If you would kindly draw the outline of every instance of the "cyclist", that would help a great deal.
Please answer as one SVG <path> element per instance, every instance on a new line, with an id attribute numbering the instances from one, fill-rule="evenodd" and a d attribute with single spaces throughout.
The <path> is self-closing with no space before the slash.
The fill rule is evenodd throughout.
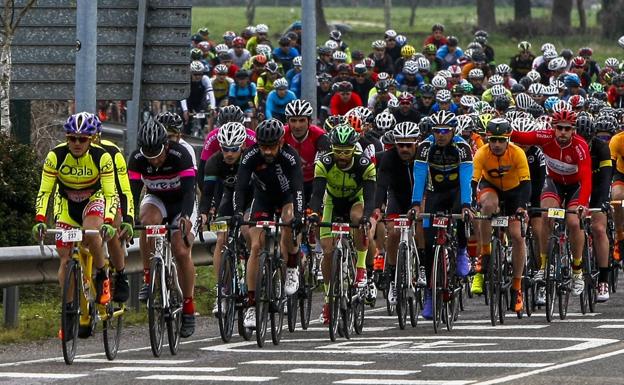
<path id="1" fill-rule="evenodd" d="M 413 95 L 407 92 L 402 92 L 398 98 L 399 108 L 394 111 L 393 113 L 396 123 L 400 123 L 408 121 L 410 122 L 419 123 L 421 115 L 417 109 L 416 110 L 415 99 Z"/>
<path id="2" fill-rule="evenodd" d="M 552 125 L 554 129 L 529 132 L 522 132 L 512 131 L 511 141 L 521 144 L 541 146 L 546 159 L 546 164 L 548 173 L 541 195 L 541 208 L 565 207 L 570 210 L 578 210 L 580 215 L 588 205 L 592 190 L 591 158 L 587 144 L 575 131 L 576 113 L 568 110 L 562 110 L 552 114 Z M 578 215 L 568 214 L 566 220 L 573 259 L 572 268 L 572 294 L 579 295 L 583 291 L 584 285 L 582 273 L 582 254 L 584 242 L 584 236 Z M 544 271 L 547 261 L 547 248 L 552 226 L 551 220 L 544 213 L 543 217 L 544 223 L 540 240 L 540 251 L 541 267 L 537 277 L 544 277 Z"/>
<path id="3" fill-rule="evenodd" d="M 336 91 L 331 98 L 330 103 L 330 115 L 343 115 L 353 108 L 358 106 L 362 106 L 362 100 L 357 94 L 353 92 L 353 87 L 351 83 L 347 82 L 341 82 L 336 84 Z"/>
<path id="4" fill-rule="evenodd" d="M 521 41 L 518 45 L 518 54 L 511 58 L 510 65 L 512 71 L 511 73 L 514 79 L 518 81 L 528 73 L 532 68 L 532 64 L 536 56 L 531 52 L 531 44 L 527 41 Z"/>
<path id="5" fill-rule="evenodd" d="M 473 160 L 474 169 L 472 181 L 474 193 L 483 214 L 488 216 L 499 214 L 515 218 L 510 218 L 508 230 L 511 237 L 512 247 L 512 263 L 513 267 L 512 280 L 512 302 L 514 311 L 520 313 L 523 309 L 523 298 L 521 284 L 526 255 L 525 250 L 525 243 L 521 233 L 520 223 L 515 216 L 526 216 L 526 208 L 529 202 L 531 185 L 529 168 L 526 156 L 523 150 L 509 141 L 509 136 L 512 130 L 510 123 L 506 119 L 500 118 L 491 119 L 487 126 L 487 136 L 488 144 L 480 148 L 476 153 Z M 485 221 L 480 225 L 481 235 L 480 245 L 483 257 L 489 257 L 491 250 L 490 242 L 492 230 L 489 221 Z M 471 289 L 473 293 L 481 293 L 483 289 L 482 258 L 478 258 L 475 267 L 476 274 Z"/>
<path id="6" fill-rule="evenodd" d="M 374 66 L 373 70 L 377 73 L 383 72 L 390 73 L 388 74 L 394 73 L 394 62 L 392 58 L 386 51 L 387 43 L 383 40 L 376 40 L 371 43 L 373 51 L 368 57 L 374 61 Z"/>
<path id="7" fill-rule="evenodd" d="M 470 115 L 458 115 L 457 118 L 457 130 L 459 134 L 470 146 L 472 155 L 474 156 L 478 149 L 482 147 L 484 144 L 483 140 L 480 135 L 476 131 L 476 126 L 474 117 Z"/>
<path id="8" fill-rule="evenodd" d="M 184 299 L 182 313 L 181 337 L 186 338 L 194 333 L 195 321 L 193 295 L 195 280 L 195 269 L 191 256 L 194 233 L 193 225 L 196 221 L 197 212 L 195 202 L 195 178 L 196 172 L 190 154 L 181 144 L 168 140 L 167 132 L 162 124 L 153 119 L 149 119 L 140 127 L 137 144 L 139 148 L 129 156 L 128 170 L 135 207 L 140 207 L 140 222 L 144 225 L 159 225 L 165 222 L 180 226 L 180 230 L 175 230 L 171 238 L 172 252 L 177 262 L 181 287 Z M 145 282 L 150 283 L 149 257 L 153 252 L 153 244 L 147 240 L 144 231 L 140 238 L 140 249 L 144 263 Z M 138 206 L 143 185 L 146 189 L 146 193 Z M 188 247 L 183 241 L 182 228 L 189 243 Z"/>
<path id="9" fill-rule="evenodd" d="M 284 123 L 286 119 L 285 112 L 286 105 L 292 101 L 297 99 L 296 95 L 292 91 L 288 90 L 288 81 L 284 78 L 278 78 L 273 84 L 273 90 L 269 92 L 266 103 L 265 112 L 266 119 L 270 119 L 275 118 Z"/>
<path id="10" fill-rule="evenodd" d="M 210 78 L 204 73 L 205 67 L 200 61 L 193 61 L 190 65 L 191 74 L 190 93 L 188 98 L 182 100 L 180 104 L 182 111 L 182 116 L 185 124 L 184 131 L 185 134 L 190 134 L 191 130 L 190 111 L 197 112 L 208 111 L 216 106 L 215 98 Z M 202 121 L 201 126 L 204 127 L 206 123 L 205 117 Z"/>
<path id="11" fill-rule="evenodd" d="M 209 158 L 203 170 L 203 190 L 199 210 L 203 223 L 207 223 L 210 217 L 230 217 L 233 213 L 233 196 L 236 183 L 236 176 L 247 137 L 246 128 L 239 122 L 229 122 L 219 126 L 217 138 L 221 151 L 216 153 Z M 226 237 L 226 233 L 218 233 L 213 258 L 214 270 L 218 278 L 220 266 L 222 250 Z M 217 210 L 212 209 L 212 201 L 219 184 L 223 186 Z M 214 302 L 213 314 L 218 313 L 218 301 Z M 250 202 L 246 202 L 245 209 L 249 206 Z"/>
<path id="12" fill-rule="evenodd" d="M 385 217 L 390 220 L 408 212 L 411 206 L 411 193 L 414 187 L 413 168 L 416 152 L 417 143 L 420 132 L 416 123 L 406 121 L 395 125 L 392 131 L 395 146 L 386 151 L 379 164 L 379 174 L 376 188 L 374 217 L 380 217 L 382 208 L 385 204 Z M 400 233 L 394 230 L 393 222 L 386 222 L 387 231 L 386 250 L 388 256 L 386 270 L 390 283 L 388 295 L 388 300 L 392 305 L 396 305 L 396 287 L 394 279 L 396 260 L 400 238 Z"/>
<path id="13" fill-rule="evenodd" d="M 442 60 L 443 65 L 442 69 L 445 69 L 454 64 L 459 64 L 458 62 L 461 57 L 464 56 L 463 50 L 458 46 L 458 41 L 457 37 L 453 36 L 448 36 L 446 44 L 439 47 L 436 53 L 436 57 Z"/>
<path id="14" fill-rule="evenodd" d="M 275 212 L 280 212 L 281 223 L 293 223 L 293 228 L 302 223 L 304 202 L 303 189 L 303 177 L 300 157 L 293 148 L 284 142 L 284 128 L 282 123 L 275 119 L 261 121 L 256 132 L 257 143 L 244 153 L 239 167 L 234 195 L 234 205 L 231 226 L 240 227 L 246 202 L 249 196 L 249 184 L 253 185 L 252 201 L 250 219 L 255 220 L 271 220 Z M 263 245 L 263 228 L 250 228 L 251 246 L 246 275 L 249 297 L 244 322 L 244 327 L 255 327 L 255 289 L 258 264 L 258 256 Z M 283 257 L 286 262 L 286 280 L 284 289 L 288 296 L 297 291 L 299 282 L 297 266 L 300 248 L 292 243 L 292 228 L 284 227 L 281 233 L 280 248 Z"/>
<path id="15" fill-rule="evenodd" d="M 295 48 L 291 46 L 291 41 L 287 36 L 283 36 L 278 40 L 279 47 L 274 49 L 272 55 L 277 62 L 281 64 L 285 72 L 289 71 L 293 66 L 293 59 L 299 55 L 299 51 Z"/>
<path id="16" fill-rule="evenodd" d="M 107 240 L 115 236 L 114 220 L 117 213 L 117 195 L 115 185 L 115 167 L 110 154 L 103 148 L 93 143 L 93 138 L 98 133 L 97 123 L 93 114 L 82 112 L 70 116 L 64 125 L 66 136 L 66 143 L 59 144 L 47 154 L 43 168 L 40 187 L 37 196 L 35 208 L 36 212 L 35 223 L 32 231 L 37 240 L 47 231 L 46 216 L 49 199 L 57 184 L 58 189 L 54 199 L 54 216 L 56 227 L 65 229 L 78 228 L 100 230 Z M 110 281 L 105 266 L 105 257 L 100 234 L 95 235 L 84 235 L 83 246 L 88 247 L 93 256 L 93 262 L 95 270 L 96 301 L 104 305 L 111 300 Z M 64 283 L 66 266 L 69 260 L 72 244 L 64 242 L 57 235 L 56 246 L 60 259 L 58 278 L 60 285 Z M 90 336 L 90 327 L 79 327 L 79 337 L 84 338 Z M 70 314 L 77 314 L 71 303 L 64 304 Z M 67 338 L 74 334 L 68 333 Z"/>
<path id="17" fill-rule="evenodd" d="M 437 49 L 442 46 L 447 44 L 447 39 L 444 35 L 444 25 L 437 23 L 432 26 L 432 34 L 427 37 L 424 42 L 422 46 L 433 45 Z"/>
<path id="18" fill-rule="evenodd" d="M 245 42 L 244 38 L 240 37 L 235 37 L 232 42 L 232 48 L 228 51 L 232 56 L 232 62 L 240 68 L 242 68 L 249 59 L 250 61 L 251 55 L 245 47 L 246 42 Z"/>
<path id="19" fill-rule="evenodd" d="M 239 70 L 235 76 L 235 82 L 230 86 L 228 98 L 228 104 L 233 105 L 238 107 L 247 114 L 254 114 L 256 107 L 255 100 L 257 93 L 256 84 L 250 81 L 249 72 L 245 70 Z"/>
<path id="20" fill-rule="evenodd" d="M 609 142 L 609 146 L 611 154 L 611 158 L 615 165 L 615 170 L 613 170 L 612 197 L 613 200 L 620 200 L 624 199 L 624 132 L 620 132 L 613 136 Z M 621 210 L 614 210 L 614 219 L 616 231 L 616 243 L 614 253 L 614 259 L 620 264 L 622 254 L 624 256 L 624 217 Z"/>
<path id="21" fill-rule="evenodd" d="M 330 145 L 329 140 L 323 129 L 317 126 L 312 124 L 312 105 L 307 101 L 300 99 L 296 99 L 286 105 L 285 113 L 288 124 L 284 128 L 285 130 L 284 141 L 298 153 L 301 160 L 303 175 L 304 194 L 305 202 L 309 202 L 312 192 L 312 185 L 314 177 L 314 169 L 316 159 L 325 153 L 330 152 Z"/>
<path id="22" fill-rule="evenodd" d="M 374 207 L 374 200 L 376 173 L 374 164 L 360 152 L 356 151 L 356 146 L 359 136 L 355 130 L 347 123 L 337 125 L 330 131 L 330 139 L 332 152 L 321 157 L 316 163 L 312 197 L 309 205 L 312 212 L 307 218 L 312 222 L 318 222 L 320 218 L 318 214 L 323 204 L 323 212 L 322 217 L 325 222 L 332 222 L 333 218 L 339 217 L 352 223 L 358 223 L 363 226 L 354 232 L 354 238 L 357 256 L 355 284 L 362 289 L 366 284 L 366 259 L 367 249 L 362 240 L 363 232 L 370 228 L 370 216 Z M 320 231 L 321 246 L 323 250 L 322 269 L 324 286 L 326 295 L 322 315 L 322 320 L 325 324 L 329 322 L 329 309 L 327 297 L 331 265 L 334 245 L 330 229 L 323 227 Z"/>
<path id="23" fill-rule="evenodd" d="M 467 143 L 455 133 L 457 122 L 456 116 L 446 111 L 441 111 L 429 117 L 433 134 L 420 143 L 417 149 L 414 167 L 414 187 L 412 195 L 412 213 L 416 215 L 420 212 L 421 204 L 424 200 L 424 210 L 428 213 L 432 213 L 449 211 L 454 212 L 461 212 L 465 215 L 472 215 L 470 208 L 472 202 L 470 181 L 473 171 L 471 150 Z M 459 251 L 457 257 L 457 275 L 462 277 L 467 275 L 470 270 L 470 262 L 466 251 L 467 242 L 462 221 L 458 221 L 458 241 Z M 428 282 L 432 268 L 434 233 L 427 220 L 423 226 L 425 230 L 425 251 L 422 262 L 427 274 Z M 423 317 L 431 319 L 432 315 L 431 300 L 431 287 L 425 291 L 425 301 L 423 309 Z M 425 187 L 427 187 L 426 199 L 422 199 L 425 193 Z"/>
<path id="24" fill-rule="evenodd" d="M 597 302 L 606 302 L 609 298 L 609 241 L 607 235 L 607 212 L 611 209 L 609 196 L 610 192 L 610 184 L 612 176 L 612 165 L 611 156 L 608 144 L 597 137 L 597 132 L 606 133 L 615 132 L 615 121 L 606 117 L 593 121 L 591 115 L 585 112 L 580 112 L 576 121 L 576 130 L 588 143 L 592 164 L 592 193 L 590 201 L 590 208 L 600 208 L 604 211 L 591 213 L 591 225 L 593 241 L 593 246 L 599 270 L 597 293 Z"/>
<path id="25" fill-rule="evenodd" d="M 211 79 L 212 84 L 214 93 L 216 106 L 220 107 L 226 104 L 228 99 L 229 90 L 234 81 L 231 77 L 228 76 L 228 70 L 226 66 L 222 64 L 220 64 L 214 67 L 214 75 Z"/>

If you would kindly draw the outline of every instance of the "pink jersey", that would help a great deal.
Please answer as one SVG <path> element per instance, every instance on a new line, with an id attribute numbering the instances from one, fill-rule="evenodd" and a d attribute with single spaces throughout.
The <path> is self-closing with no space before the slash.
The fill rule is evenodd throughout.
<path id="1" fill-rule="evenodd" d="M 219 142 L 217 138 L 218 132 L 218 128 L 216 128 L 206 135 L 200 159 L 203 161 L 207 160 L 214 154 L 221 151 Z M 255 132 L 250 129 L 246 129 L 247 135 L 245 142 L 245 146 L 248 148 L 256 143 L 255 136 Z"/>

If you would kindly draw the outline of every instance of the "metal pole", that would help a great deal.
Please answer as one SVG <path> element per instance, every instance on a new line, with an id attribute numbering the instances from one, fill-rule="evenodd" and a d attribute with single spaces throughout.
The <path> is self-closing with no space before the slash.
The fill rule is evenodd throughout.
<path id="1" fill-rule="evenodd" d="M 313 107 L 313 120 L 316 119 L 317 111 L 317 100 L 316 93 L 317 89 L 316 70 L 316 14 L 315 1 L 309 0 L 302 0 L 302 57 L 303 61 L 302 66 L 302 98 L 310 102 Z"/>
<path id="2" fill-rule="evenodd" d="M 147 4 L 147 0 L 139 0 L 139 5 L 137 19 L 137 29 L 135 45 L 135 51 L 133 75 L 133 85 L 132 100 L 128 101 L 126 121 L 127 126 L 126 135 L 126 140 L 124 148 L 127 157 L 136 147 L 137 133 L 138 133 L 141 96 L 142 74 L 144 39 L 146 22 Z"/>
<path id="3" fill-rule="evenodd" d="M 7 328 L 15 328 L 18 326 L 19 302 L 19 287 L 15 286 L 11 286 L 3 289 L 3 296 L 4 318 L 4 326 Z"/>
<path id="4" fill-rule="evenodd" d="M 96 101 L 97 69 L 96 65 L 97 51 L 97 24 L 93 21 L 97 20 L 97 1 L 89 0 L 77 0 L 76 27 L 76 35 L 78 47 L 76 55 L 75 80 L 75 108 L 76 112 L 84 111 L 96 113 Z"/>

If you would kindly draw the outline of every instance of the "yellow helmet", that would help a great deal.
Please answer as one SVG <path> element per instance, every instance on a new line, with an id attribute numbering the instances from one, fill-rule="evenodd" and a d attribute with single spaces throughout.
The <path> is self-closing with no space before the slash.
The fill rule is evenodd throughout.
<path id="1" fill-rule="evenodd" d="M 406 44 L 401 49 L 401 56 L 405 58 L 405 59 L 409 59 L 416 53 L 415 49 L 412 45 Z"/>

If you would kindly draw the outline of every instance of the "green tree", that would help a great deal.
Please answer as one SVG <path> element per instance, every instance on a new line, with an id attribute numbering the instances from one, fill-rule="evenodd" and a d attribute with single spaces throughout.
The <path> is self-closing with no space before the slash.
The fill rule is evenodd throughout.
<path id="1" fill-rule="evenodd" d="M 32 244 L 31 228 L 35 212 L 34 210 L 40 175 L 40 165 L 33 150 L 28 146 L 20 144 L 6 134 L 0 134 L 0 247 Z"/>

